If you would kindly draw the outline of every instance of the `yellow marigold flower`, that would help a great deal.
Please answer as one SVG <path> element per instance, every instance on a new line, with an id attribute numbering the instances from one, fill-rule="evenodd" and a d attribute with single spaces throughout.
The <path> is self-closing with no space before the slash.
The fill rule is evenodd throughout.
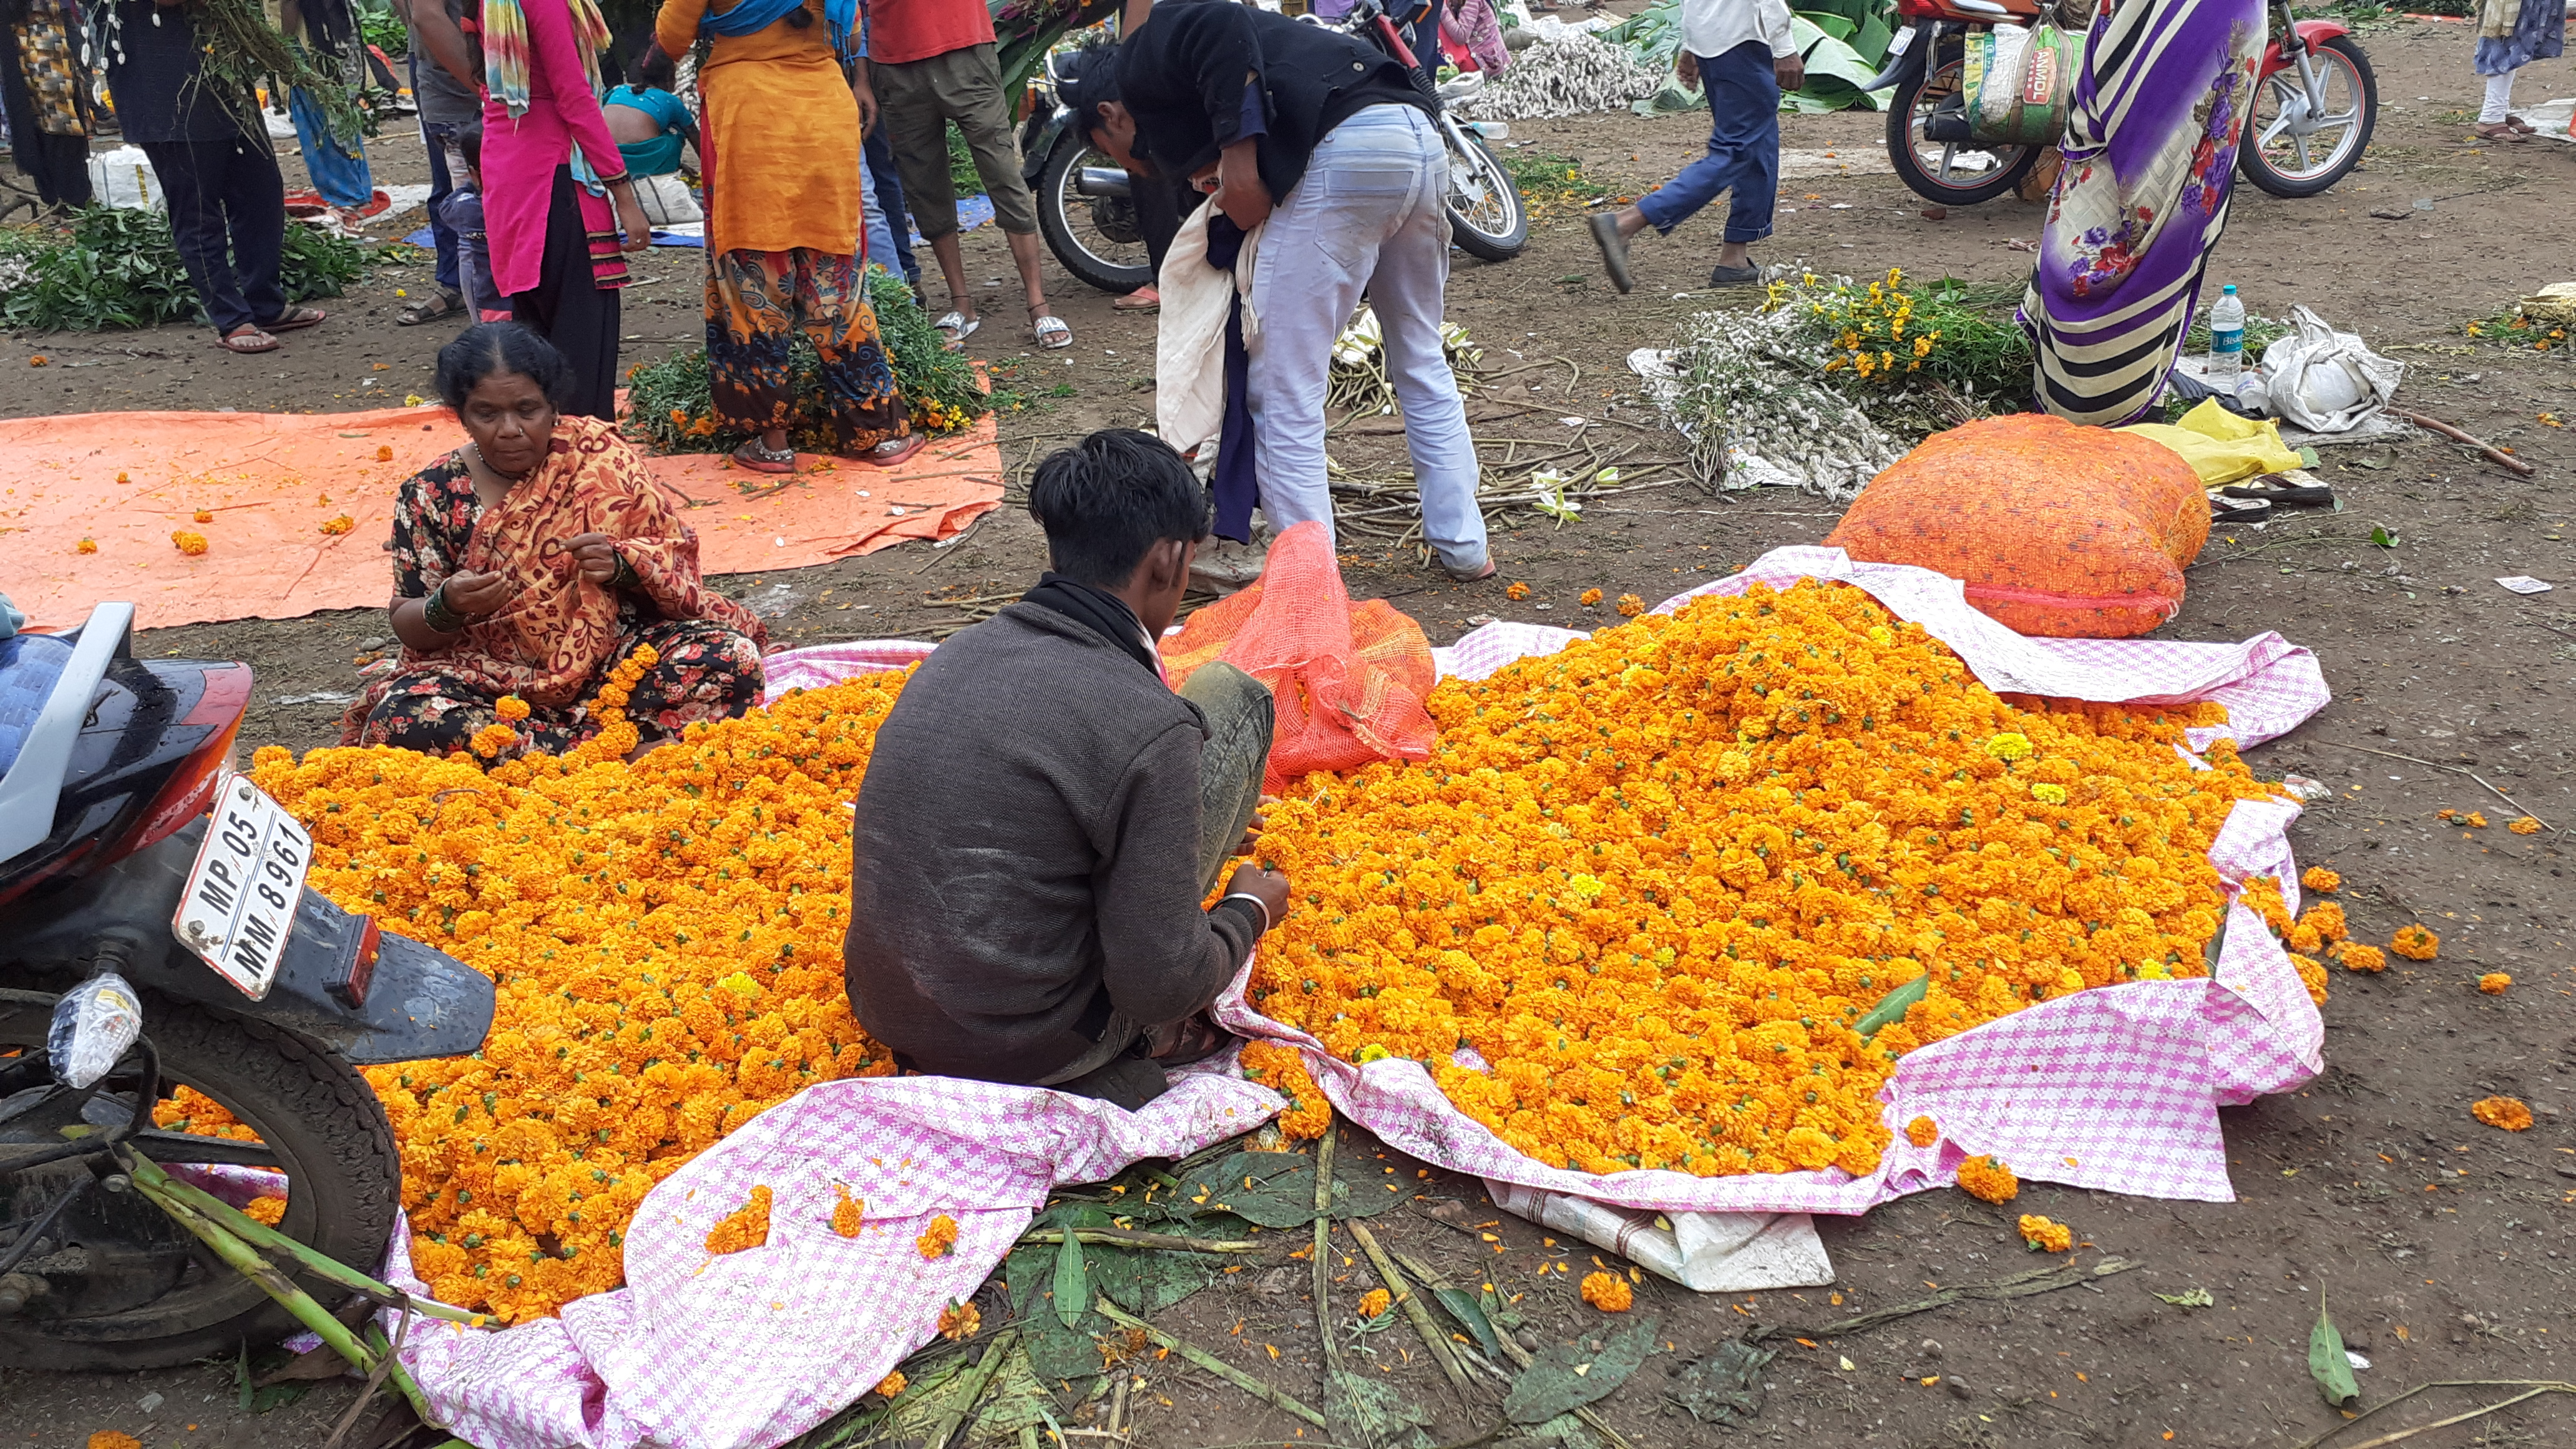
<path id="1" fill-rule="evenodd" d="M 1961 1189 L 1982 1200 L 1998 1205 L 2018 1196 L 2019 1180 L 2008 1165 L 1991 1156 L 1979 1156 L 1965 1161 L 1958 1170 L 1957 1182 Z"/>
<path id="2" fill-rule="evenodd" d="M 288 1205 L 285 1198 L 272 1195 L 264 1195 L 253 1199 L 241 1209 L 246 1216 L 268 1227 L 276 1227 L 282 1220 Z"/>
<path id="3" fill-rule="evenodd" d="M 2008 762 L 2018 761 L 2029 757 L 2033 751 L 2033 744 L 2026 735 L 2016 732 L 2003 732 L 1990 737 L 1985 744 L 1985 751 L 1994 758 Z"/>
<path id="4" fill-rule="evenodd" d="M 529 717 L 530 705 L 523 699 L 515 695 L 506 695 L 497 700 L 496 711 L 499 718 L 506 722 L 515 723 Z"/>
<path id="5" fill-rule="evenodd" d="M 1579 597 L 1580 604 L 1587 607 L 1599 605 L 1604 596 L 1602 590 L 1596 587 L 1587 589 Z"/>
<path id="6" fill-rule="evenodd" d="M 2491 1096 L 2472 1103 L 2471 1112 L 2479 1122 L 2505 1131 L 2518 1132 L 2529 1129 L 2535 1120 L 2527 1104 L 2516 1099 L 2502 1096 Z"/>
<path id="7" fill-rule="evenodd" d="M 935 1215 L 916 1241 L 917 1252 L 926 1260 L 936 1260 L 949 1256 L 953 1250 L 958 1234 L 957 1224 L 947 1214 Z"/>
<path id="8" fill-rule="evenodd" d="M 214 514 L 209 509 L 196 509 L 193 515 L 193 521 L 200 524 L 206 524 L 214 521 Z"/>
<path id="9" fill-rule="evenodd" d="M 1625 1278 L 1605 1271 L 1597 1271 L 1585 1276 L 1580 1282 L 1579 1291 L 1581 1300 L 1606 1313 L 1628 1312 L 1633 1303 L 1632 1287 Z"/>
<path id="10" fill-rule="evenodd" d="M 2411 924 L 2398 929 L 2390 941 L 2389 949 L 2412 960 L 2423 961 L 2434 959 L 2438 953 L 2439 939 L 2435 933 L 2420 924 Z"/>
<path id="11" fill-rule="evenodd" d="M 2478 988 L 2483 994 L 2502 995 L 2511 987 L 2512 979 L 2508 973 L 2492 972 L 2481 975 L 2478 982 Z"/>
<path id="12" fill-rule="evenodd" d="M 1929 335 L 1919 335 L 1913 343 L 1913 354 L 1918 359 L 1926 357 L 1933 348 L 1933 337 Z"/>
<path id="13" fill-rule="evenodd" d="M 319 525 L 320 532 L 327 536 L 338 536 L 347 534 L 354 529 L 354 519 L 350 515 L 342 514 L 325 521 Z"/>
<path id="14" fill-rule="evenodd" d="M 1578 874 L 1569 878 L 1568 885 L 1575 895 L 1587 901 L 1597 900 L 1604 892 L 1606 888 L 1603 882 L 1589 874 Z"/>
<path id="15" fill-rule="evenodd" d="M 2507 830 L 2518 835 L 2530 835 L 2538 833 L 2544 828 L 2543 823 L 2536 817 L 2525 815 L 2508 823 Z"/>
<path id="16" fill-rule="evenodd" d="M 170 536 L 175 548 L 184 555 L 192 557 L 204 555 L 208 550 L 208 541 L 203 534 L 181 530 L 172 532 Z"/>
<path id="17" fill-rule="evenodd" d="M 2073 1244 L 2071 1228 L 2040 1215 L 2023 1214 L 2018 1221 L 2018 1230 L 2031 1250 L 2058 1253 L 2070 1252 Z"/>
<path id="18" fill-rule="evenodd" d="M 1927 1115 L 1918 1115 L 1907 1124 L 1906 1135 L 1911 1144 L 1919 1148 L 1929 1148 L 1939 1140 L 1939 1131 L 1936 1121 Z"/>
<path id="19" fill-rule="evenodd" d="M 952 1341 L 961 1341 L 978 1335 L 982 1325 L 979 1309 L 972 1302 L 962 1303 L 952 1302 L 941 1311 L 938 1322 L 938 1333 Z"/>
<path id="20" fill-rule="evenodd" d="M 859 1236 L 865 1221 L 865 1199 L 852 1197 L 846 1183 L 835 1183 L 836 1201 L 831 1223 L 833 1233 L 845 1239 Z"/>
<path id="21" fill-rule="evenodd" d="M 764 1185 L 754 1187 L 746 1203 L 718 1222 L 705 1238 L 705 1248 L 710 1254 L 724 1255 L 766 1245 L 773 1191 Z"/>
<path id="22" fill-rule="evenodd" d="M 85 537 L 78 541 L 76 548 L 76 553 L 84 555 L 94 554 L 98 552 L 98 546 L 93 539 Z"/>
<path id="23" fill-rule="evenodd" d="M 1616 605 L 1617 611 L 1623 616 L 1633 618 L 1643 614 L 1646 605 L 1637 594 L 1629 593 L 1620 596 Z"/>
<path id="24" fill-rule="evenodd" d="M 1391 1293 L 1382 1287 L 1368 1290 L 1359 1301 L 1358 1312 L 1363 1319 L 1375 1319 L 1387 1312 L 1392 1303 Z"/>
<path id="25" fill-rule="evenodd" d="M 2348 970 L 2360 972 L 2378 973 L 2386 970 L 2386 955 L 2380 948 L 2347 941 L 2337 950 L 2336 959 Z"/>
<path id="26" fill-rule="evenodd" d="M 1506 587 L 1506 597 L 1513 601 L 1519 601 L 1527 599 L 1532 593 L 1531 586 L 1525 582 L 1515 581 Z"/>
<path id="27" fill-rule="evenodd" d="M 2339 889 L 2341 878 L 2339 874 L 2320 866 L 2311 866 L 2300 876 L 2300 883 L 2305 889 L 2330 894 Z"/>
<path id="28" fill-rule="evenodd" d="M 2044 803 L 2054 805 L 2064 805 L 2069 797 L 2064 787 L 2055 783 L 2041 782 L 2031 785 L 2032 797 Z"/>
<path id="29" fill-rule="evenodd" d="M 890 1372 L 874 1386 L 873 1392 L 889 1400 L 903 1393 L 909 1384 L 906 1377 L 899 1369 Z"/>

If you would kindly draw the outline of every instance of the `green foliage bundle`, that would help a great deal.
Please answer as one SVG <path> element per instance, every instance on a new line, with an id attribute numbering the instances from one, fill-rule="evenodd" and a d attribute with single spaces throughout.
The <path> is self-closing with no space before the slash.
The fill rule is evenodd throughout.
<path id="1" fill-rule="evenodd" d="M 159 211 L 94 207 L 76 213 L 67 228 L 29 227 L 0 232 L 0 327 L 35 330 L 97 331 L 186 321 L 201 315 L 201 305 L 178 255 L 166 217 Z M 370 256 L 362 243 L 299 225 L 287 227 L 281 282 L 293 302 L 338 295 L 363 275 Z"/>

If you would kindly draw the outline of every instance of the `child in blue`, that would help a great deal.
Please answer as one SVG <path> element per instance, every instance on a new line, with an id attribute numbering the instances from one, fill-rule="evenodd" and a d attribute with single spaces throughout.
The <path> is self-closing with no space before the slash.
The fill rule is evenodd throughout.
<path id="1" fill-rule="evenodd" d="M 457 183 L 439 203 L 439 221 L 457 237 L 459 288 L 472 321 L 507 321 L 510 316 L 509 298 L 499 295 L 492 274 L 489 243 L 480 188 L 481 129 L 479 125 L 463 128 L 456 137 L 457 148 L 444 158 Z"/>

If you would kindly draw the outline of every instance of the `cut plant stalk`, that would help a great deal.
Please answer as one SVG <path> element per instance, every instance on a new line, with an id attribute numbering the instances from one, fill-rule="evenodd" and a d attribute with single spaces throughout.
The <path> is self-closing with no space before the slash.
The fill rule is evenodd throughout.
<path id="1" fill-rule="evenodd" d="M 1290 1395 L 1157 1328 L 1122 1311 L 1105 1296 L 1095 1302 L 1094 1309 L 1119 1326 L 1143 1332 L 1149 1340 L 1173 1352 L 1194 1365 L 1228 1381 L 1319 1429 L 1327 1426 L 1323 1415 Z"/>
<path id="2" fill-rule="evenodd" d="M 1352 1221 L 1349 1228 L 1398 1306 L 1423 1340 L 1431 1356 L 1455 1388 L 1463 1392 L 1468 1386 L 1468 1376 L 1447 1338 L 1432 1320 L 1428 1310 L 1364 1224 Z"/>
<path id="3" fill-rule="evenodd" d="M 1259 1253 L 1266 1245 L 1246 1240 L 1217 1240 L 1132 1230 L 1083 1228 L 1072 1230 L 1078 1243 L 1145 1249 L 1224 1255 Z M 1063 1230 L 1045 1229 L 1024 1233 L 1018 1241 L 1031 1244 L 1062 1244 L 1065 1235 Z"/>

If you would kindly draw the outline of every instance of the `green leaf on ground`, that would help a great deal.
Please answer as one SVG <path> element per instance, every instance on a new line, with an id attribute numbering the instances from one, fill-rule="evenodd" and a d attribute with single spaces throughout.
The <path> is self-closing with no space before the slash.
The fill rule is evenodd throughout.
<path id="1" fill-rule="evenodd" d="M 1445 1313 L 1473 1337 L 1481 1350 L 1490 1358 L 1499 1358 L 1499 1341 L 1494 1328 L 1479 1302 L 1479 1295 L 1453 1287 L 1433 1290 L 1432 1297 Z"/>
<path id="2" fill-rule="evenodd" d="M 1279 1229 L 1308 1226 L 1315 1214 L 1314 1159 L 1303 1152 L 1237 1152 L 1212 1164 L 1183 1174 L 1178 1203 L 1206 1212 L 1228 1211 L 1264 1228 Z M 1404 1198 L 1401 1192 L 1388 1193 L 1377 1187 L 1356 1188 L 1346 1180 L 1334 1184 L 1331 1211 L 1336 1217 L 1365 1217 L 1389 1210 Z"/>
<path id="3" fill-rule="evenodd" d="M 1389 1449 L 1424 1449 L 1433 1442 L 1423 1431 L 1433 1420 L 1431 1405 L 1421 1396 L 1408 1395 L 1384 1377 L 1347 1370 L 1334 1370 L 1330 1375 L 1332 1391 L 1324 1408 L 1334 1442 L 1385 1446 Z"/>
<path id="4" fill-rule="evenodd" d="M 1091 1282 L 1122 1309 L 1141 1317 L 1150 1316 L 1187 1298 L 1208 1284 L 1210 1276 L 1202 1256 L 1188 1253 L 1156 1250 L 1144 1251 L 1093 1244 L 1086 1247 Z"/>
<path id="5" fill-rule="evenodd" d="M 1632 1376 L 1654 1349 L 1658 1318 L 1649 1315 L 1624 1326 L 1602 1326 L 1567 1344 L 1552 1345 L 1539 1353 L 1515 1380 L 1504 1405 L 1504 1416 L 1515 1424 L 1535 1424 L 1604 1398 Z"/>
<path id="6" fill-rule="evenodd" d="M 1765 1395 L 1761 1374 L 1776 1353 L 1731 1338 L 1703 1357 L 1675 1374 L 1667 1389 L 1668 1396 L 1702 1424 L 1733 1425 L 1745 1423 L 1761 1413 Z"/>
<path id="7" fill-rule="evenodd" d="M 2180 1294 L 2170 1294 L 2157 1293 L 2152 1295 L 2168 1304 L 2186 1309 L 2212 1307 L 2215 1301 L 2211 1291 L 2203 1287 L 2193 1287 Z"/>
<path id="8" fill-rule="evenodd" d="M 2359 1402 L 2360 1395 L 2347 1351 L 2339 1332 L 2328 1313 L 2321 1292 L 2319 1317 L 2312 1331 L 2309 1349 L 2309 1369 L 2327 1402 L 2338 1408 Z"/>
<path id="9" fill-rule="evenodd" d="M 1070 1329 L 1078 1324 L 1092 1301 L 1083 1247 L 1074 1235 L 1068 1232 L 1059 1246 L 1052 1271 L 1052 1288 L 1055 1314 L 1063 1326 Z"/>
<path id="10" fill-rule="evenodd" d="M 2402 542 L 2401 537 L 2383 526 L 2374 526 L 2369 537 L 2369 542 L 2375 546 L 2394 549 Z"/>

